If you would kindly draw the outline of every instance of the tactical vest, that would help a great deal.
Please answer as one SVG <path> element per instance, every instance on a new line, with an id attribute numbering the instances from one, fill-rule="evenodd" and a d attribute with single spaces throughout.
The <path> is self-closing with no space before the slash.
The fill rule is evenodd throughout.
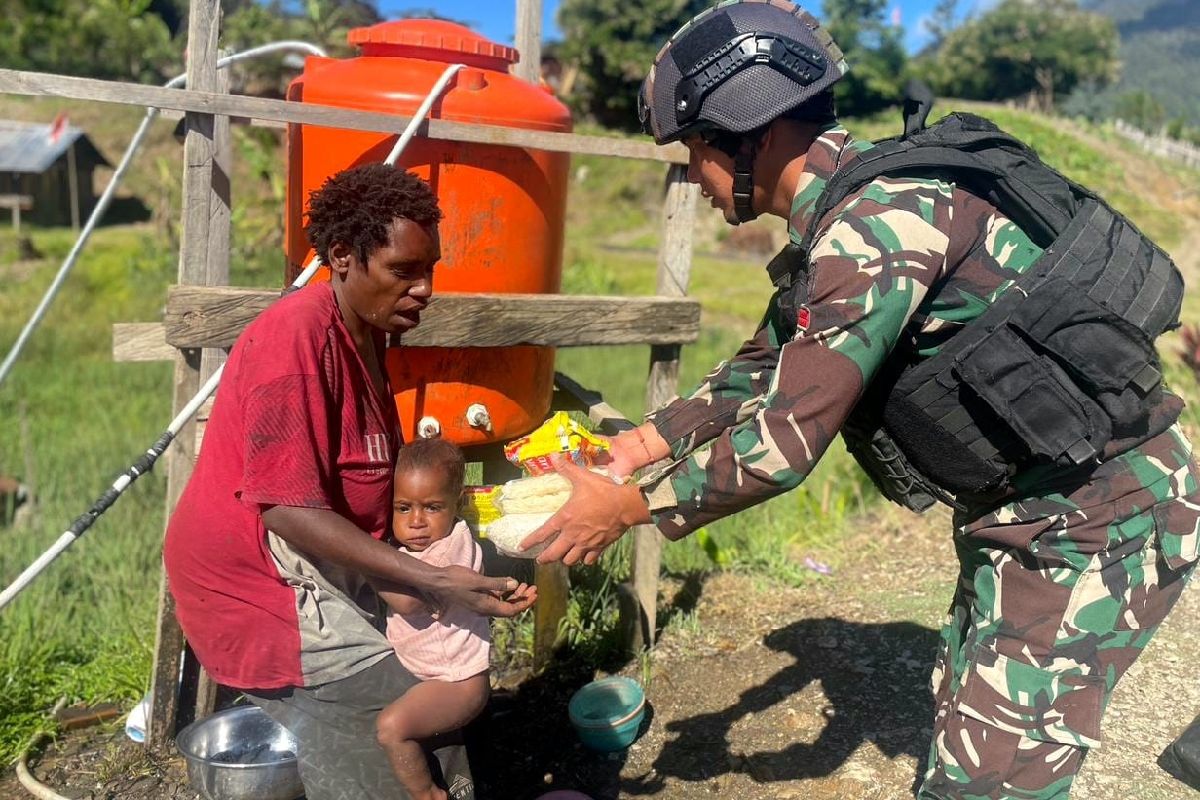
<path id="1" fill-rule="evenodd" d="M 880 142 L 830 179 L 798 244 L 789 244 L 768 266 L 781 319 L 794 326 L 800 306 L 807 302 L 809 250 L 824 218 L 850 195 L 880 176 L 932 178 L 950 182 L 991 203 L 1023 230 L 1044 254 L 980 316 L 951 337 L 934 356 L 920 361 L 902 339 L 841 430 L 848 448 L 886 497 L 919 512 L 940 500 L 958 508 L 1011 494 L 1013 479 L 1031 466 L 1048 465 L 1082 472 L 1166 430 L 1178 417 L 1182 402 L 1162 389 L 1161 367 L 1153 342 L 1158 335 L 1177 326 L 1183 291 L 1182 277 L 1170 257 L 1100 198 L 1042 163 L 1033 150 L 981 117 L 957 112 L 927 128 L 906 119 L 906 135 Z"/>

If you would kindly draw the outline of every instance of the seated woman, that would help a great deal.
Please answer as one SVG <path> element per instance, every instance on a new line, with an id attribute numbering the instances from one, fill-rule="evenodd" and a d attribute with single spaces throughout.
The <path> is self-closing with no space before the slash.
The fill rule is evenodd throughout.
<path id="1" fill-rule="evenodd" d="M 419 682 L 397 659 L 383 631 L 382 605 L 372 583 L 407 589 L 440 609 L 460 607 L 485 615 L 511 616 L 531 606 L 536 594 L 509 578 L 486 578 L 468 567 L 428 565 L 383 541 L 389 533 L 394 463 L 401 436 L 384 363 L 387 335 L 414 328 L 431 295 L 432 269 L 441 256 L 437 225 L 441 215 L 428 184 L 391 166 L 374 163 L 338 172 L 311 196 L 306 234 L 322 262 L 331 268 L 331 282 L 313 285 L 282 298 L 248 326 L 232 349 L 195 469 L 168 526 L 163 556 L 179 622 L 200 663 L 217 682 L 239 689 L 297 737 L 301 777 L 309 800 L 391 799 L 408 797 L 375 737 L 379 712 Z M 474 797 L 463 747 L 435 748 L 446 783 L 455 786 L 455 800 Z"/>

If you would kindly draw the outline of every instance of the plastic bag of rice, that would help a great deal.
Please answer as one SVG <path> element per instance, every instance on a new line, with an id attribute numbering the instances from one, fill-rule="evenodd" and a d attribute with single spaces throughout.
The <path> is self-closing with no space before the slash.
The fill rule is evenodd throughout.
<path id="1" fill-rule="evenodd" d="M 564 477 L 556 472 L 544 475 L 511 480 L 501 486 L 497 505 L 503 515 L 516 514 L 527 514 L 558 511 L 571 495 L 571 483 Z"/>
<path id="2" fill-rule="evenodd" d="M 535 558 L 549 545 L 553 538 L 524 551 L 520 550 L 520 544 L 528 535 L 536 530 L 553 516 L 554 511 L 537 513 L 505 514 L 488 525 L 486 529 L 486 536 L 496 547 L 499 552 L 507 556 L 519 558 Z"/>
<path id="3" fill-rule="evenodd" d="M 523 558 L 534 558 L 548 546 L 549 540 L 524 552 L 519 549 L 520 542 L 543 524 L 568 501 L 572 492 L 572 485 L 568 479 L 557 473 L 552 473 L 512 480 L 500 486 L 499 497 L 497 503 L 501 516 L 486 526 L 486 537 L 496 545 L 498 551 L 509 556 Z M 609 478 L 608 471 L 601 468 L 591 468 L 592 472 Z"/>

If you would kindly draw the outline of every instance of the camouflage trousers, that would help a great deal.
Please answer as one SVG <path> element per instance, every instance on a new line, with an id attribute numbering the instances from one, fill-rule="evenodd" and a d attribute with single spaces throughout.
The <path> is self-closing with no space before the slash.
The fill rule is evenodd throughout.
<path id="1" fill-rule="evenodd" d="M 1116 683 L 1137 658 L 1180 595 L 1196 564 L 1200 485 L 1188 442 L 1174 429 L 1104 467 L 1087 484 L 1063 493 L 1040 495 L 956 526 L 955 543 L 960 565 L 959 579 L 932 678 L 936 718 L 927 772 L 916 797 L 920 800 L 979 799 L 1060 800 L 1066 796 L 1088 750 L 1099 745 L 1101 717 Z"/>

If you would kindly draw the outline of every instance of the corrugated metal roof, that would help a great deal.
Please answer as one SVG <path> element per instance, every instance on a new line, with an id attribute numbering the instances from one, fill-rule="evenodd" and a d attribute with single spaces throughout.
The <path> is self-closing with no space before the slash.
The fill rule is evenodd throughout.
<path id="1" fill-rule="evenodd" d="M 98 159 L 98 163 L 107 163 L 80 129 L 68 124 L 55 142 L 50 141 L 51 124 L 21 122 L 8 120 L 0 120 L 0 172 L 40 173 L 48 169 L 71 145 L 82 137 L 85 147 L 85 157 Z"/>

